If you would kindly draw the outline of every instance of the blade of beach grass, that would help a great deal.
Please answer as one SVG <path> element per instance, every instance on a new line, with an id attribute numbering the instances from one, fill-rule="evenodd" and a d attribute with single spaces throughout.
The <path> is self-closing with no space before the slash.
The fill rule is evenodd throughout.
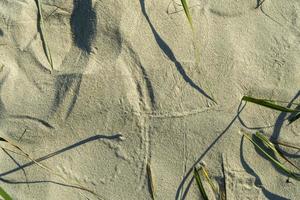
<path id="1" fill-rule="evenodd" d="M 34 159 L 27 153 L 17 145 L 13 143 L 2 137 L 0 137 L 0 142 L 4 142 L 8 144 L 18 150 L 22 153 L 21 155 L 25 157 L 37 165 L 41 168 L 47 171 L 51 174 L 55 175 L 59 177 L 65 181 L 67 185 L 68 185 L 75 188 L 86 191 L 96 196 L 102 198 L 100 199 L 105 199 L 93 191 L 79 184 L 75 183 L 72 182 L 68 180 L 63 176 L 60 174 L 56 172 L 52 169 L 42 164 Z M 1 148 L 3 148 L 2 146 Z"/>
<path id="2" fill-rule="evenodd" d="M 203 186 L 203 184 L 201 180 L 200 176 L 197 169 L 196 168 L 195 166 L 194 168 L 194 176 L 199 190 L 204 200 L 208 200 L 208 199 L 207 195 Z"/>
<path id="3" fill-rule="evenodd" d="M 154 186 L 152 174 L 151 167 L 149 163 L 147 163 L 146 168 L 147 173 L 148 177 L 150 194 L 153 200 L 155 199 L 155 195 Z"/>
<path id="4" fill-rule="evenodd" d="M 9 193 L 6 193 L 4 189 L 0 186 L 0 197 L 1 197 L 5 200 L 12 200 L 12 197 L 11 199 L 10 195 L 7 194 Z"/>
<path id="5" fill-rule="evenodd" d="M 294 145 L 289 144 L 284 142 L 279 141 L 275 140 L 277 141 L 272 141 L 272 143 L 279 145 L 280 145 L 291 148 L 295 149 L 300 150 L 300 147 L 298 147 Z"/>
<path id="6" fill-rule="evenodd" d="M 185 14 L 187 18 L 192 29 L 194 29 L 193 26 L 192 19 L 189 9 L 187 0 L 181 0 L 182 5 L 184 9 Z"/>
<path id="7" fill-rule="evenodd" d="M 269 148 L 278 156 L 282 158 L 294 167 L 300 171 L 300 168 L 297 166 L 287 158 L 285 157 L 281 151 L 277 148 L 276 147 L 268 138 L 261 134 L 261 133 L 258 132 L 254 135 L 258 138 Z"/>
<path id="8" fill-rule="evenodd" d="M 201 171 L 203 175 L 209 184 L 216 196 L 217 194 L 218 198 L 216 199 L 226 199 L 225 196 L 224 191 L 221 191 L 219 194 L 218 190 L 214 184 L 212 180 L 209 175 L 208 171 L 204 165 L 202 165 L 199 169 L 199 171 Z"/>
<path id="9" fill-rule="evenodd" d="M 263 100 L 274 103 L 284 103 L 293 105 L 300 106 L 300 104 L 299 103 L 295 103 L 286 101 L 279 100 L 265 99 L 260 99 Z"/>
<path id="10" fill-rule="evenodd" d="M 202 172 L 202 173 L 208 182 L 215 193 L 219 192 L 217 190 L 217 189 L 213 183 L 208 173 L 207 169 L 203 166 L 201 166 L 199 170 L 203 171 Z"/>
<path id="11" fill-rule="evenodd" d="M 50 50 L 47 43 L 47 39 L 44 29 L 44 23 L 42 11 L 41 5 L 39 0 L 35 0 L 38 8 L 39 21 L 39 25 L 40 33 L 43 44 L 44 50 L 49 63 L 51 67 L 52 72 L 54 68 Z"/>
<path id="12" fill-rule="evenodd" d="M 194 27 L 192 18 L 188 4 L 188 0 L 181 0 L 181 3 L 183 7 L 184 11 L 190 25 L 192 30 L 193 40 L 194 50 L 195 64 L 198 65 L 199 65 L 200 61 L 200 49 L 197 44 L 196 41 L 196 32 L 194 31 Z"/>
<path id="13" fill-rule="evenodd" d="M 270 108 L 276 110 L 280 111 L 285 112 L 291 113 L 300 112 L 300 110 L 297 110 L 284 107 L 271 102 L 271 101 L 263 99 L 259 99 L 248 96 L 243 96 L 242 101 L 250 102 L 253 103 Z"/>
<path id="14" fill-rule="evenodd" d="M 275 165 L 280 169 L 289 175 L 289 177 L 291 177 L 297 180 L 300 180 L 300 176 L 297 174 L 293 172 L 285 166 L 279 161 L 277 160 L 272 156 L 268 153 L 258 144 L 246 133 L 244 133 L 244 136 L 255 146 Z M 260 141 L 267 145 L 269 142 L 267 144 L 265 138 L 261 137 L 257 137 Z M 270 147 L 273 151 L 272 145 L 270 145 Z M 257 136 L 257 134 L 254 135 Z M 275 151 L 277 152 L 276 149 Z"/>
<path id="15" fill-rule="evenodd" d="M 218 199 L 223 200 L 227 200 L 226 184 L 227 183 L 226 180 L 226 173 L 224 161 L 224 156 L 222 153 L 222 171 L 224 179 L 223 180 L 223 189 L 221 188 L 220 194 L 220 198 Z"/>

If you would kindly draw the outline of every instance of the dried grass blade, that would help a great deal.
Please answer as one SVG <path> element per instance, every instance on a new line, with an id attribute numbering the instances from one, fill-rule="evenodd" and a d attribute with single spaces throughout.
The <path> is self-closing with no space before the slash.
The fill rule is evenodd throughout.
<path id="1" fill-rule="evenodd" d="M 191 16 L 189 9 L 187 0 L 181 0 L 182 5 L 184 9 L 185 14 L 187 18 L 192 29 L 193 29 L 192 17 Z"/>
<path id="2" fill-rule="evenodd" d="M 22 153 L 21 155 L 25 157 L 37 165 L 41 168 L 49 172 L 50 173 L 55 175 L 59 177 L 65 181 L 69 186 L 82 190 L 86 191 L 98 197 L 103 198 L 101 197 L 93 191 L 81 185 L 76 183 L 72 183 L 61 175 L 50 168 L 40 163 L 34 159 L 27 153 L 18 146 L 14 144 L 6 139 L 2 137 L 0 137 L 0 142 L 4 142 L 17 149 L 18 150 Z"/>
<path id="3" fill-rule="evenodd" d="M 298 147 L 294 145 L 289 144 L 284 142 L 276 141 L 271 141 L 275 144 L 276 144 L 291 148 L 295 149 L 300 150 L 300 147 Z"/>
<path id="4" fill-rule="evenodd" d="M 206 193 L 202 182 L 199 174 L 197 169 L 196 168 L 195 166 L 194 168 L 194 176 L 199 190 L 204 200 L 208 200 L 207 194 Z"/>
<path id="5" fill-rule="evenodd" d="M 153 200 L 155 199 L 155 196 L 154 193 L 155 195 L 154 186 L 152 174 L 151 168 L 149 163 L 147 163 L 146 167 L 148 178 L 149 184 L 150 194 Z"/>
<path id="6" fill-rule="evenodd" d="M 294 113 L 296 112 L 300 112 L 300 110 L 297 110 L 284 107 L 271 102 L 271 101 L 263 99 L 259 99 L 248 96 L 245 96 L 241 99 L 244 101 L 253 103 L 266 107 L 276 110 L 284 112 Z"/>
<path id="7" fill-rule="evenodd" d="M 41 37 L 42 40 L 45 53 L 52 70 L 54 69 L 53 64 L 53 62 L 50 50 L 47 43 L 46 35 L 44 29 L 44 24 L 42 11 L 40 1 L 38 0 L 36 0 L 36 3 L 38 8 L 39 22 L 39 26 Z"/>
<path id="8" fill-rule="evenodd" d="M 208 173 L 207 169 L 203 166 L 201 166 L 200 169 L 202 172 L 204 176 L 208 182 L 215 193 L 219 192 L 218 191 L 214 184 L 213 183 Z"/>

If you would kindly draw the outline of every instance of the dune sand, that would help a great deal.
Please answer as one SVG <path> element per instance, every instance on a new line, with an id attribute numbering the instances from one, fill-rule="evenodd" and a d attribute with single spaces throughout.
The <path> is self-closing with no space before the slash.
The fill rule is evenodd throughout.
<path id="1" fill-rule="evenodd" d="M 56 174 L 50 173 L 25 157 L 2 149 L 0 153 L 0 184 L 15 200 L 46 200 L 79 199 L 134 200 L 151 199 L 146 166 L 150 165 L 156 199 L 202 199 L 193 178 L 192 169 L 196 164 L 205 163 L 215 184 L 224 189 L 224 180 L 228 200 L 257 199 L 300 199 L 299 181 L 291 179 L 287 184 L 287 176 L 256 151 L 250 142 L 242 138 L 242 129 L 253 134 L 258 126 L 268 135 L 299 146 L 299 122 L 287 126 L 284 119 L 288 114 L 277 112 L 249 103 L 237 116 L 242 95 L 250 95 L 260 98 L 276 99 L 291 102 L 299 102 L 300 60 L 300 1 L 265 0 L 259 8 L 255 9 L 259 1 L 211 0 L 189 0 L 195 28 L 194 36 L 178 0 L 171 1 L 145 0 L 134 1 L 116 0 L 40 0 L 43 17 L 45 38 L 53 60 L 53 71 L 46 56 L 40 28 L 37 3 L 33 0 L 0 0 L 0 47 L 1 85 L 0 89 L 1 105 L 0 136 L 16 144 L 44 166 L 54 170 Z M 83 186 L 99 195 L 98 196 L 71 186 L 75 184 Z M 291 151 L 294 163 L 300 164 L 296 153 Z M 2 147 L 10 147 L 1 143 Z"/>

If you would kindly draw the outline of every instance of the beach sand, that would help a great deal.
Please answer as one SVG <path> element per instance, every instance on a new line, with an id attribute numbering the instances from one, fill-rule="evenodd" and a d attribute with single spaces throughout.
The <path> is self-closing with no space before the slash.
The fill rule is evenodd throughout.
<path id="1" fill-rule="evenodd" d="M 258 9 L 256 0 L 215 0 L 189 0 L 194 26 L 193 33 L 179 0 L 169 1 L 131 0 L 40 0 L 44 27 L 41 35 L 39 11 L 35 0 L 0 0 L 0 136 L 16 144 L 32 157 L 52 171 L 44 169 L 26 157 L 1 149 L 0 154 L 0 185 L 16 200 L 71 200 L 95 199 L 118 200 L 144 200 L 152 198 L 149 188 L 149 177 L 146 166 L 150 165 L 155 199 L 163 200 L 176 199 L 202 199 L 191 171 L 200 163 L 204 163 L 212 179 L 219 190 L 226 190 L 227 200 L 260 199 L 300 199 L 299 181 L 291 179 L 287 184 L 287 176 L 257 151 L 249 141 L 243 138 L 243 131 L 253 133 L 260 128 L 267 136 L 300 146 L 299 121 L 288 126 L 284 119 L 290 115 L 248 103 L 244 108 L 241 99 L 244 95 L 297 103 L 300 97 L 299 87 L 300 75 L 300 1 L 265 0 Z M 52 70 L 45 52 L 45 41 L 51 54 L 53 65 Z M 300 166 L 299 155 L 290 150 L 292 161 Z M 75 185 L 89 189 L 96 194 L 75 187 Z M 2 147 L 13 149 L 1 142 Z"/>

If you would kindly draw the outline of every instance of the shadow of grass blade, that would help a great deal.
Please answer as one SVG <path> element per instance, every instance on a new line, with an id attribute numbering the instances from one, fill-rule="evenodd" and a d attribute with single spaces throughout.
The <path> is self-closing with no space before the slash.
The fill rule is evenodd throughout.
<path id="1" fill-rule="evenodd" d="M 0 185 L 0 197 L 1 197 L 5 200 L 12 200 L 12 199 L 4 190 Z"/>
<path id="2" fill-rule="evenodd" d="M 289 124 L 290 124 L 299 119 L 300 117 L 300 113 L 297 114 L 289 119 L 288 118 Z"/>
<path id="3" fill-rule="evenodd" d="M 27 153 L 21 148 L 18 145 L 14 144 L 8 140 L 2 137 L 0 137 L 0 142 L 3 142 L 8 144 L 16 149 L 22 153 L 20 155 L 25 157 L 30 160 L 30 161 L 34 163 L 41 168 L 47 171 L 51 174 L 56 175 L 56 176 L 61 178 L 62 179 L 66 182 L 65 184 L 71 187 L 73 187 L 82 190 L 86 191 L 98 197 L 102 198 L 102 197 L 93 191 L 88 188 L 85 187 L 77 183 L 73 183 L 73 180 L 72 182 L 67 179 L 62 175 L 54 170 L 42 164 L 36 160 L 34 159 Z M 4 148 L 2 147 L 1 147 L 2 149 Z"/>
<path id="4" fill-rule="evenodd" d="M 271 101 L 263 99 L 259 99 L 248 96 L 244 96 L 242 99 L 242 101 L 250 102 L 253 103 L 276 110 L 280 111 L 285 112 L 291 113 L 300 112 L 300 110 L 297 110 L 284 107 L 276 104 Z"/>
<path id="5" fill-rule="evenodd" d="M 54 69 L 53 65 L 53 61 L 52 58 L 51 53 L 48 46 L 46 37 L 45 33 L 44 28 L 43 16 L 40 2 L 39 0 L 35 0 L 38 8 L 39 22 L 39 28 L 44 49 L 47 59 L 51 67 L 51 71 L 52 70 Z"/>
<path id="6" fill-rule="evenodd" d="M 192 17 L 191 16 L 189 9 L 187 0 L 181 0 L 182 5 L 184 9 L 185 14 L 187 18 L 192 29 L 193 29 Z"/>
<path id="7" fill-rule="evenodd" d="M 208 198 L 203 185 L 199 174 L 195 166 L 194 168 L 194 176 L 199 190 L 204 200 L 208 200 Z"/>
<path id="8" fill-rule="evenodd" d="M 297 180 L 300 180 L 300 176 L 297 174 L 293 172 L 285 166 L 279 161 L 277 160 L 263 149 L 260 145 L 253 140 L 251 138 L 248 134 L 244 133 L 244 136 L 252 143 L 256 146 L 258 150 L 262 152 L 274 165 L 283 171 L 291 177 Z M 262 142 L 266 145 L 272 150 L 274 151 L 274 153 L 281 155 L 277 151 L 274 146 L 270 141 L 263 137 L 259 137 L 257 136 L 262 136 L 258 134 L 254 135 Z M 273 150 L 274 147 L 275 151 Z M 268 141 L 270 142 L 267 142 Z"/>

